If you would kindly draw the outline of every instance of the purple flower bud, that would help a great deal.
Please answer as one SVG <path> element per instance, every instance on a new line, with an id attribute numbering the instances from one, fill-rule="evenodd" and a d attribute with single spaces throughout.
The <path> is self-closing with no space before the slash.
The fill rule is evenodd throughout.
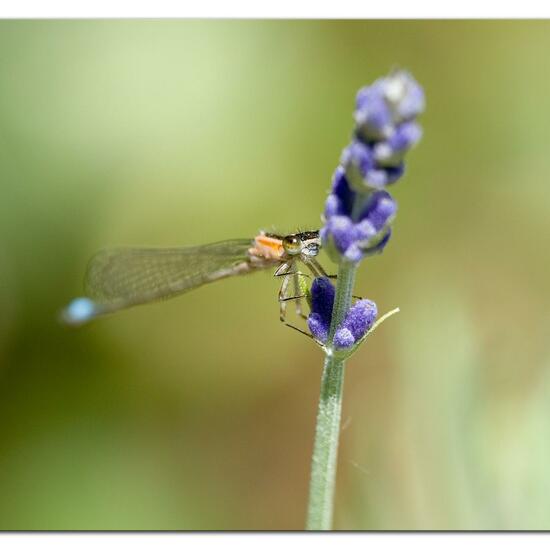
<path id="1" fill-rule="evenodd" d="M 330 326 L 335 294 L 335 290 L 329 279 L 320 277 L 315 279 L 311 287 L 311 292 L 310 305 L 311 311 L 307 321 L 309 329 L 314 338 L 319 341 L 324 343 L 327 339 Z"/>
<path id="2" fill-rule="evenodd" d="M 372 301 L 367 299 L 363 299 L 356 302 L 349 310 L 342 324 L 342 328 L 348 329 L 356 341 L 362 338 L 372 326 L 377 316 L 377 305 Z"/>
<path id="3" fill-rule="evenodd" d="M 318 341 L 324 343 L 328 340 L 328 334 L 330 326 L 330 320 L 328 323 L 322 319 L 322 317 L 317 313 L 312 312 L 308 317 L 307 324 L 312 336 Z"/>
<path id="4" fill-rule="evenodd" d="M 311 310 L 320 316 L 321 320 L 330 322 L 335 295 L 335 289 L 328 278 L 324 277 L 319 277 L 314 280 L 310 290 L 311 296 Z"/>
<path id="5" fill-rule="evenodd" d="M 415 122 L 404 122 L 396 128 L 396 130 L 388 140 L 374 144 L 374 156 L 377 163 L 382 166 L 396 166 L 401 163 L 406 152 L 421 139 L 422 132 L 421 127 Z"/>
<path id="6" fill-rule="evenodd" d="M 333 177 L 332 193 L 338 197 L 341 207 L 341 214 L 350 215 L 356 196 L 356 194 L 350 187 L 346 177 L 344 168 L 342 166 L 338 166 Z"/>
<path id="7" fill-rule="evenodd" d="M 388 228 L 385 232 L 381 232 L 378 239 L 373 239 L 366 243 L 362 243 L 360 246 L 363 256 L 364 257 L 373 255 L 382 252 L 388 242 L 390 238 L 392 233 L 391 228 Z"/>
<path id="8" fill-rule="evenodd" d="M 327 219 L 333 216 L 342 215 L 342 209 L 341 202 L 335 194 L 330 194 L 327 198 L 325 204 L 325 209 L 324 214 L 326 219 Z"/>
<path id="9" fill-rule="evenodd" d="M 376 168 L 374 154 L 371 148 L 367 145 L 355 139 L 350 145 L 343 150 L 341 157 L 342 166 L 344 167 L 347 180 L 355 190 L 361 191 L 365 192 L 365 186 L 368 186 L 367 178 L 370 172 Z"/>
<path id="10" fill-rule="evenodd" d="M 350 187 L 346 177 L 345 172 L 342 166 L 338 166 L 333 177 L 332 192 L 327 198 L 325 206 L 325 217 L 327 218 L 337 215 L 341 215 L 350 216 L 356 196 L 356 194 Z"/>
<path id="11" fill-rule="evenodd" d="M 392 128 L 392 113 L 389 105 L 385 98 L 385 91 L 383 81 L 379 80 L 373 85 L 362 88 L 358 93 L 356 99 L 356 108 L 354 116 L 358 131 L 362 138 L 368 141 L 387 138 L 391 134 Z"/>
<path id="12" fill-rule="evenodd" d="M 334 216 L 328 219 L 326 224 L 327 232 L 332 238 L 333 243 L 339 254 L 344 254 L 347 249 L 357 240 L 357 232 L 355 226 L 350 218 L 346 216 Z"/>
<path id="13" fill-rule="evenodd" d="M 370 195 L 370 196 L 361 214 L 361 219 L 369 221 L 377 232 L 379 231 L 390 223 L 393 219 L 397 211 L 397 204 L 388 192 L 384 191 L 379 191 Z"/>
<path id="14" fill-rule="evenodd" d="M 424 110 L 425 104 L 425 99 L 423 89 L 408 72 L 400 70 L 393 73 L 384 80 L 384 96 L 392 111 L 394 123 L 399 123 L 413 118 L 417 116 Z"/>
<path id="15" fill-rule="evenodd" d="M 366 175 L 365 180 L 372 189 L 381 189 L 397 181 L 404 173 L 404 164 L 397 165 L 399 166 L 378 167 L 369 171 Z"/>
<path id="16" fill-rule="evenodd" d="M 341 161 L 344 168 L 347 180 L 352 186 L 354 190 L 364 193 L 370 189 L 381 189 L 399 179 L 403 173 L 403 165 L 398 163 L 398 166 L 383 166 L 377 163 L 375 154 L 376 150 L 365 144 L 355 139 L 342 153 Z"/>
<path id="17" fill-rule="evenodd" d="M 394 152 L 402 152 L 410 148 L 418 142 L 422 135 L 422 130 L 419 124 L 415 122 L 404 122 L 397 127 L 394 133 L 387 142 Z"/>

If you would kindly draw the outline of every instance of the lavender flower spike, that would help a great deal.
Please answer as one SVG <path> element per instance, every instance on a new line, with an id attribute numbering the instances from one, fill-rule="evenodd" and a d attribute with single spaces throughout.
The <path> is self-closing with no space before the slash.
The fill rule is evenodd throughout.
<path id="1" fill-rule="evenodd" d="M 311 312 L 308 318 L 308 326 L 314 338 L 323 344 L 327 341 L 331 322 L 335 293 L 335 289 L 327 278 L 315 278 L 311 288 Z M 337 349 L 349 348 L 363 337 L 373 324 L 377 316 L 377 308 L 375 303 L 366 298 L 355 303 L 348 311 L 343 321 L 336 331 L 334 337 L 334 344 Z"/>
<path id="2" fill-rule="evenodd" d="M 415 119 L 424 109 L 425 103 L 423 90 L 409 73 L 402 71 L 397 71 L 384 78 L 379 79 L 375 83 L 360 90 L 357 95 L 354 117 L 356 123 L 355 138 L 342 154 L 341 162 L 344 167 L 349 181 L 356 190 L 363 192 L 373 189 L 380 189 L 397 181 L 404 173 L 403 159 L 407 151 L 419 141 L 422 132 Z"/>
<path id="3" fill-rule="evenodd" d="M 404 158 L 408 150 L 419 141 L 423 132 L 415 119 L 424 108 L 424 92 L 410 74 L 404 71 L 397 71 L 360 90 L 357 96 L 355 116 L 356 126 L 352 140 L 342 153 L 339 166 L 333 178 L 332 191 L 325 204 L 325 225 L 321 231 L 322 241 L 334 261 L 356 264 L 367 256 L 383 250 L 391 235 L 390 225 L 396 213 L 397 205 L 391 196 L 385 191 L 386 187 L 396 182 L 404 174 Z"/>
<path id="4" fill-rule="evenodd" d="M 397 211 L 397 204 L 388 192 L 382 191 L 373 192 L 364 200 L 362 206 L 357 210 L 355 222 L 352 218 L 355 202 L 363 197 L 358 197 L 358 193 L 350 188 L 347 178 L 341 166 L 336 171 L 333 181 L 333 191 L 327 199 L 325 207 L 325 216 L 326 222 L 320 233 L 324 245 L 333 259 L 338 262 L 341 258 L 348 262 L 357 263 L 366 256 L 382 251 L 391 236 L 390 225 Z"/>
<path id="5" fill-rule="evenodd" d="M 307 321 L 312 337 L 322 345 L 325 355 L 312 460 L 307 526 L 311 530 L 326 530 L 331 528 L 336 470 L 336 463 L 341 417 L 343 380 L 346 360 L 357 350 L 367 335 L 383 321 L 400 309 L 394 309 L 377 320 L 377 305 L 366 298 L 353 303 L 353 291 L 359 262 L 367 256 L 382 251 L 391 237 L 391 226 L 397 210 L 396 202 L 386 190 L 404 174 L 406 153 L 421 139 L 422 131 L 415 118 L 424 110 L 424 92 L 411 75 L 404 71 L 396 71 L 359 90 L 354 114 L 355 126 L 350 142 L 343 152 L 333 178 L 331 191 L 326 200 L 322 226 L 320 233 L 323 246 L 333 261 L 339 265 L 335 289 L 328 278 L 315 278 L 311 288 L 309 302 L 311 312 Z"/>

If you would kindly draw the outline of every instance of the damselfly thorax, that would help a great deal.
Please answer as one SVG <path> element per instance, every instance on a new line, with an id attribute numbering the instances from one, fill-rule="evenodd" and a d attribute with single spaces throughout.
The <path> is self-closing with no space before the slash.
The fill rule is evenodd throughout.
<path id="1" fill-rule="evenodd" d="M 297 313 L 303 316 L 301 308 L 300 277 L 309 276 L 299 271 L 300 264 L 305 265 L 314 277 L 326 275 L 317 258 L 321 245 L 318 231 L 309 231 L 283 236 L 262 232 L 253 239 L 235 239 L 200 246 L 173 248 L 120 248 L 101 251 L 90 260 L 85 279 L 86 297 L 73 300 L 62 313 L 62 319 L 69 324 L 80 324 L 99 316 L 133 306 L 170 298 L 223 278 L 250 273 L 268 268 L 276 268 L 274 275 L 283 278 L 279 294 L 281 320 L 285 319 L 287 302 L 295 300 Z"/>

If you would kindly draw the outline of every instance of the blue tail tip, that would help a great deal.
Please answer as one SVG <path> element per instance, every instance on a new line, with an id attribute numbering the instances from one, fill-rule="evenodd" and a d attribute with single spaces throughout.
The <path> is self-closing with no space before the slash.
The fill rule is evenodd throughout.
<path id="1" fill-rule="evenodd" d="M 92 319 L 97 314 L 98 310 L 96 303 L 91 299 L 84 297 L 79 297 L 70 302 L 70 304 L 61 312 L 61 320 L 68 325 L 78 326 Z"/>

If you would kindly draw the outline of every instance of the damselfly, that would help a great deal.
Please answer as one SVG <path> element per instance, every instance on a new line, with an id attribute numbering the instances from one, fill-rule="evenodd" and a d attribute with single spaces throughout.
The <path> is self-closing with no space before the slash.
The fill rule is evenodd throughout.
<path id="1" fill-rule="evenodd" d="M 321 245 L 318 231 L 307 231 L 284 236 L 262 232 L 253 239 L 235 239 L 200 246 L 173 248 L 118 248 L 101 251 L 90 260 L 85 279 L 85 289 L 88 296 L 73 300 L 62 312 L 62 320 L 68 324 L 79 325 L 99 316 L 137 305 L 144 304 L 176 296 L 222 278 L 245 274 L 272 267 L 277 267 L 273 275 L 284 278 L 279 292 L 280 314 L 281 320 L 285 322 L 287 302 L 295 300 L 297 313 L 302 316 L 301 299 L 305 297 L 301 291 L 304 274 L 299 271 L 299 262 L 303 263 L 315 277 L 327 276 L 317 259 Z"/>

